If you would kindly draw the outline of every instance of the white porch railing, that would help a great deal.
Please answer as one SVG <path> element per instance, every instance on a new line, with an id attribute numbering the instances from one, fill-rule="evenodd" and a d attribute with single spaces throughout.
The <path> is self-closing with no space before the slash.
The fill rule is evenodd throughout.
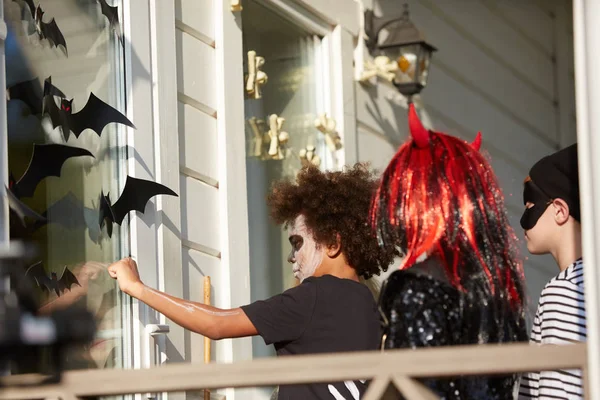
<path id="1" fill-rule="evenodd" d="M 578 344 L 559 346 L 537 346 L 525 344 L 462 346 L 413 350 L 395 350 L 382 352 L 364 352 L 285 357 L 226 364 L 173 364 L 145 370 L 86 370 L 66 372 L 59 384 L 32 386 L 22 386 L 39 380 L 40 376 L 28 375 L 0 378 L 0 400 L 28 400 L 60 397 L 64 400 L 71 400 L 91 396 L 104 396 L 129 394 L 192 391 L 233 387 L 237 388 L 318 382 L 336 382 L 348 380 L 373 379 L 368 391 L 362 400 L 374 400 L 392 398 L 396 387 L 408 400 L 425 399 L 435 399 L 434 395 L 412 378 L 435 377 L 449 377 L 461 375 L 480 375 L 560 369 L 582 369 L 586 378 L 586 344 Z"/>

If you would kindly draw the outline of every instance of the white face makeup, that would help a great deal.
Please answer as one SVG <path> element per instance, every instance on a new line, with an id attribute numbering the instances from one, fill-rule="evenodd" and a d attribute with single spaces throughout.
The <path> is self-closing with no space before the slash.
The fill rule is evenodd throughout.
<path id="1" fill-rule="evenodd" d="M 313 275 L 322 262 L 324 256 L 324 252 L 322 246 L 317 245 L 306 225 L 304 215 L 299 215 L 290 228 L 289 240 L 292 246 L 292 251 L 288 260 L 293 264 L 293 270 L 294 276 L 301 281 Z"/>

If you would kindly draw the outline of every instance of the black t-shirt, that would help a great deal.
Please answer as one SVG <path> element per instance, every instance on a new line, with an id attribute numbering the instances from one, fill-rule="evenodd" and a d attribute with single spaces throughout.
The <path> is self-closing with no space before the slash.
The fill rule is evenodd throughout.
<path id="1" fill-rule="evenodd" d="M 329 275 L 318 277 L 308 277 L 300 285 L 264 301 L 260 301 L 241 307 L 267 345 L 274 344 L 278 355 L 296 355 L 322 353 L 377 350 L 380 338 L 380 324 L 376 304 L 369 289 L 361 283 L 347 279 L 342 279 Z M 327 384 L 323 383 L 281 386 L 279 392 L 279 400 L 335 400 L 334 392 L 338 393 L 346 400 L 356 399 L 351 393 L 358 391 L 362 395 L 366 389 L 365 382 L 357 382 Z"/>

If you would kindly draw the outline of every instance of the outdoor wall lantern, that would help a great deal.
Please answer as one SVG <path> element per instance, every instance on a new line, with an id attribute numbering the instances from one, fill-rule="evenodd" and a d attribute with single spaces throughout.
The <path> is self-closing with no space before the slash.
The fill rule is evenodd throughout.
<path id="1" fill-rule="evenodd" d="M 408 4 L 404 4 L 404 10 L 402 16 L 386 17 L 376 17 L 372 10 L 365 10 L 365 23 L 366 45 L 370 52 L 375 58 L 375 63 L 370 63 L 372 71 L 365 71 L 365 77 L 377 75 L 385 77 L 392 82 L 399 92 L 409 99 L 414 95 L 419 93 L 426 85 L 432 53 L 437 49 L 427 42 L 422 34 L 415 26 L 409 18 Z M 380 44 L 378 39 L 381 31 L 387 27 L 388 36 Z"/>

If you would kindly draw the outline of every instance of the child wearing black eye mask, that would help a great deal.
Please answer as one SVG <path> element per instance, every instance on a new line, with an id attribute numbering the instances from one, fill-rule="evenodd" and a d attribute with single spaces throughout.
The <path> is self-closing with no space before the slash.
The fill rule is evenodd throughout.
<path id="1" fill-rule="evenodd" d="M 586 315 L 584 299 L 584 275 L 582 259 L 577 148 L 577 143 L 540 160 L 532 167 L 524 185 L 523 201 L 526 208 L 519 224 L 524 229 L 528 250 L 533 254 L 551 254 L 556 261 L 561 272 L 547 284 L 541 294 L 531 334 L 531 342 L 539 344 L 571 344 L 575 342 L 586 341 Z M 583 399 L 581 370 L 559 370 L 528 373 L 523 376 L 519 392 L 519 399 Z"/>

